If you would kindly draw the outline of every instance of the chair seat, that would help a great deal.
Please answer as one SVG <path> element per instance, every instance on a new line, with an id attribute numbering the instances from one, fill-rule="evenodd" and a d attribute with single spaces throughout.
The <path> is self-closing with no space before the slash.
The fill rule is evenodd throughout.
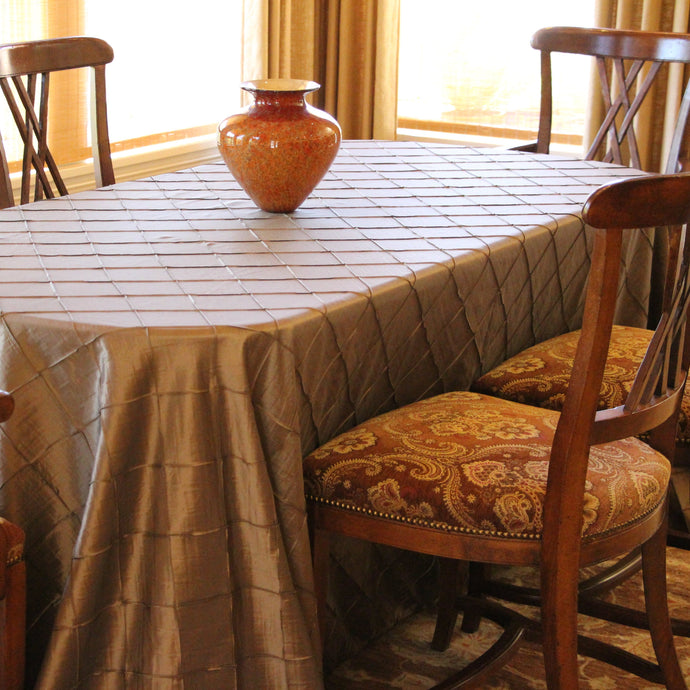
<path id="1" fill-rule="evenodd" d="M 542 530 L 542 512 L 550 450 L 559 413 L 471 392 L 451 392 L 400 408 L 363 423 L 320 447 L 305 458 L 305 480 L 307 499 L 447 531 L 531 539 L 538 538 Z M 663 501 L 670 474 L 669 460 L 638 439 L 630 438 L 592 447 L 587 477 L 583 533 L 584 538 L 609 534 L 644 517 Z"/>
<path id="2" fill-rule="evenodd" d="M 575 352 L 580 335 L 579 330 L 552 338 L 525 350 L 507 360 L 482 376 L 471 385 L 473 391 L 554 410 L 561 409 L 571 374 Z M 614 325 L 612 334 L 607 362 L 599 398 L 599 409 L 615 407 L 623 404 L 653 334 L 651 330 Z M 682 401 L 677 430 L 677 444 L 690 447 L 690 393 L 686 392 Z"/>

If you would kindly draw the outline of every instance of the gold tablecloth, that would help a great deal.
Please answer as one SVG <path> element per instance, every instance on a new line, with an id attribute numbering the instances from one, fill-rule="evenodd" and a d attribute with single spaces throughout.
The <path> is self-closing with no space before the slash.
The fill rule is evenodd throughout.
<path id="1" fill-rule="evenodd" d="M 29 674 L 40 688 L 319 688 L 322 683 L 301 472 L 303 454 L 356 422 L 393 407 L 446 390 L 466 387 L 475 376 L 527 345 L 579 325 L 589 246 L 578 212 L 589 191 L 610 179 L 641 173 L 602 164 L 514 152 L 417 143 L 345 142 L 332 169 L 303 207 L 290 216 L 262 213 L 250 202 L 221 163 L 0 211 L 0 336 L 0 385 L 16 395 L 16 412 L 0 432 L 0 512 L 26 529 L 29 582 Z M 621 285 L 621 322 L 643 325 L 651 250 L 647 240 L 627 248 L 627 281 Z"/>

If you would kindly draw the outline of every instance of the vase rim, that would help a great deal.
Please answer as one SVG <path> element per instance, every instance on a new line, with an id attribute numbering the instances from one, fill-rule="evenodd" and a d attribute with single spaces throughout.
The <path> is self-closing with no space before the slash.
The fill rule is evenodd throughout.
<path id="1" fill-rule="evenodd" d="M 254 93 L 257 92 L 277 92 L 310 93 L 319 89 L 321 84 L 313 81 L 306 80 L 276 78 L 274 79 L 266 79 L 246 81 L 241 83 L 240 86 L 243 90 Z"/>

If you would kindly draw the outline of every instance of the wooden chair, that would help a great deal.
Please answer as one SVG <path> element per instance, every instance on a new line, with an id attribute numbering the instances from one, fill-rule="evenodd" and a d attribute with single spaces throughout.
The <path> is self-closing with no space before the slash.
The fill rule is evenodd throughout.
<path id="1" fill-rule="evenodd" d="M 633 124 L 635 117 L 665 64 L 673 63 L 690 64 L 690 34 L 570 27 L 555 27 L 539 29 L 532 37 L 531 46 L 541 52 L 541 102 L 537 142 L 520 148 L 541 153 L 549 153 L 551 143 L 553 103 L 552 72 L 552 53 L 578 54 L 595 58 L 598 72 L 600 90 L 605 112 L 601 125 L 584 157 L 587 160 L 602 160 L 643 169 Z M 685 151 L 683 147 L 690 103 L 690 82 L 686 81 L 686 86 L 677 116 L 673 139 L 665 166 L 665 173 L 679 172 L 686 166 Z"/>
<path id="2" fill-rule="evenodd" d="M 560 53 L 587 56 L 595 59 L 604 112 L 602 122 L 585 155 L 585 160 L 595 159 L 642 168 L 634 126 L 634 119 L 658 79 L 664 65 L 676 64 L 684 66 L 690 64 L 690 34 L 578 27 L 555 27 L 539 29 L 532 37 L 530 45 L 541 52 L 541 90 L 540 113 L 537 142 L 515 148 L 522 150 L 549 154 L 551 143 L 553 103 L 553 90 L 552 53 Z M 690 81 L 686 77 L 684 91 L 677 115 L 672 139 L 664 166 L 664 173 L 680 172 L 688 168 L 687 126 L 690 109 Z M 649 326 L 654 327 L 661 308 L 660 302 L 667 249 L 662 238 L 656 238 L 654 246 L 653 266 L 650 279 Z"/>
<path id="3" fill-rule="evenodd" d="M 25 535 L 18 526 L 0 518 L 0 662 L 0 690 L 19 690 L 23 687 L 25 648 L 26 582 L 25 565 L 23 555 Z M 6 392 L 0 390 L 0 423 L 9 418 L 14 408 L 13 398 Z"/>
<path id="4" fill-rule="evenodd" d="M 105 65 L 113 60 L 113 49 L 103 40 L 86 37 L 69 37 L 25 42 L 0 46 L 0 86 L 5 96 L 23 144 L 23 155 L 20 203 L 30 202 L 33 177 L 33 200 L 67 194 L 67 189 L 54 158 L 48 146 L 48 100 L 50 77 L 53 72 L 86 67 L 91 67 L 91 134 L 96 186 L 112 185 L 115 181 L 111 157 L 107 123 L 105 73 Z M 15 205 L 6 154 L 0 137 L 0 209 Z"/>
<path id="5" fill-rule="evenodd" d="M 552 107 L 552 53 L 566 53 L 592 56 L 596 60 L 602 97 L 606 112 L 602 123 L 585 157 L 641 167 L 633 119 L 666 63 L 690 64 L 690 34 L 564 27 L 537 30 L 532 39 L 531 45 L 541 52 L 541 108 L 537 143 L 520 148 L 548 154 L 550 146 Z M 473 390 L 558 410 L 570 375 L 573 353 L 580 333 L 576 331 L 547 341 L 510 359 L 474 383 Z M 613 334 L 612 351 L 618 354 L 610 359 L 604 379 L 600 406 L 615 406 L 621 401 L 651 338 L 651 330 L 616 327 Z M 676 120 L 673 136 L 665 166 L 666 174 L 688 169 L 687 128 L 690 109 L 690 80 L 686 84 Z M 648 329 L 655 328 L 662 308 L 664 274 L 667 257 L 666 236 L 660 232 L 655 237 L 654 262 L 650 277 Z M 679 421 L 675 459 L 678 464 L 690 465 L 690 389 L 683 400 Z M 690 541 L 683 528 L 672 530 L 674 544 L 690 549 Z M 519 368 L 534 357 L 543 358 L 543 367 L 518 372 Z"/>
<path id="6" fill-rule="evenodd" d="M 583 210 L 584 220 L 595 229 L 592 263 L 586 297 L 584 324 L 562 412 L 550 411 L 473 392 L 450 392 L 394 410 L 361 424 L 310 453 L 303 463 L 313 542 L 314 565 L 322 635 L 324 635 L 330 535 L 336 533 L 457 561 L 540 566 L 540 624 L 480 597 L 460 598 L 464 629 L 472 630 L 482 614 L 506 626 L 498 644 L 441 687 L 460 687 L 463 680 L 476 683 L 498 663 L 502 663 L 523 636 L 542 640 L 548 688 L 577 687 L 579 650 L 673 689 L 686 687 L 676 655 L 667 607 L 665 561 L 668 486 L 674 431 L 690 354 L 686 333 L 686 315 L 690 294 L 684 225 L 690 222 L 690 174 L 627 179 L 604 186 L 590 196 Z M 668 227 L 671 237 L 671 258 L 676 269 L 666 309 L 625 402 L 617 408 L 596 411 L 616 303 L 623 233 L 634 227 Z M 658 664 L 626 656 L 607 645 L 577 636 L 578 578 L 580 568 L 622 555 L 637 547 L 642 551 L 647 616 Z M 455 618 L 442 608 L 456 599 L 451 580 L 451 592 L 443 592 L 435 642 L 441 647 Z M 644 432 L 649 438 L 649 445 L 637 437 Z"/>

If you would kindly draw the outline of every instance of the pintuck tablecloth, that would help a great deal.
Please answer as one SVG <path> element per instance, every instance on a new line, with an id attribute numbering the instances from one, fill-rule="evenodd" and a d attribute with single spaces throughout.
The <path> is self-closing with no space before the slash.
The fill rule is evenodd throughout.
<path id="1" fill-rule="evenodd" d="M 579 325 L 588 264 L 588 237 L 578 213 L 587 195 L 600 184 L 638 171 L 560 157 L 419 143 L 345 142 L 331 170 L 304 205 L 290 216 L 259 212 L 220 163 L 0 211 L 0 385 L 14 393 L 17 409 L 0 434 L 0 512 L 27 530 L 29 673 L 39 688 L 318 688 L 322 684 L 301 469 L 302 454 L 368 416 L 442 391 L 467 387 L 473 378 L 523 347 Z M 645 238 L 626 248 L 627 279 L 621 285 L 621 322 L 644 325 L 651 248 Z"/>

